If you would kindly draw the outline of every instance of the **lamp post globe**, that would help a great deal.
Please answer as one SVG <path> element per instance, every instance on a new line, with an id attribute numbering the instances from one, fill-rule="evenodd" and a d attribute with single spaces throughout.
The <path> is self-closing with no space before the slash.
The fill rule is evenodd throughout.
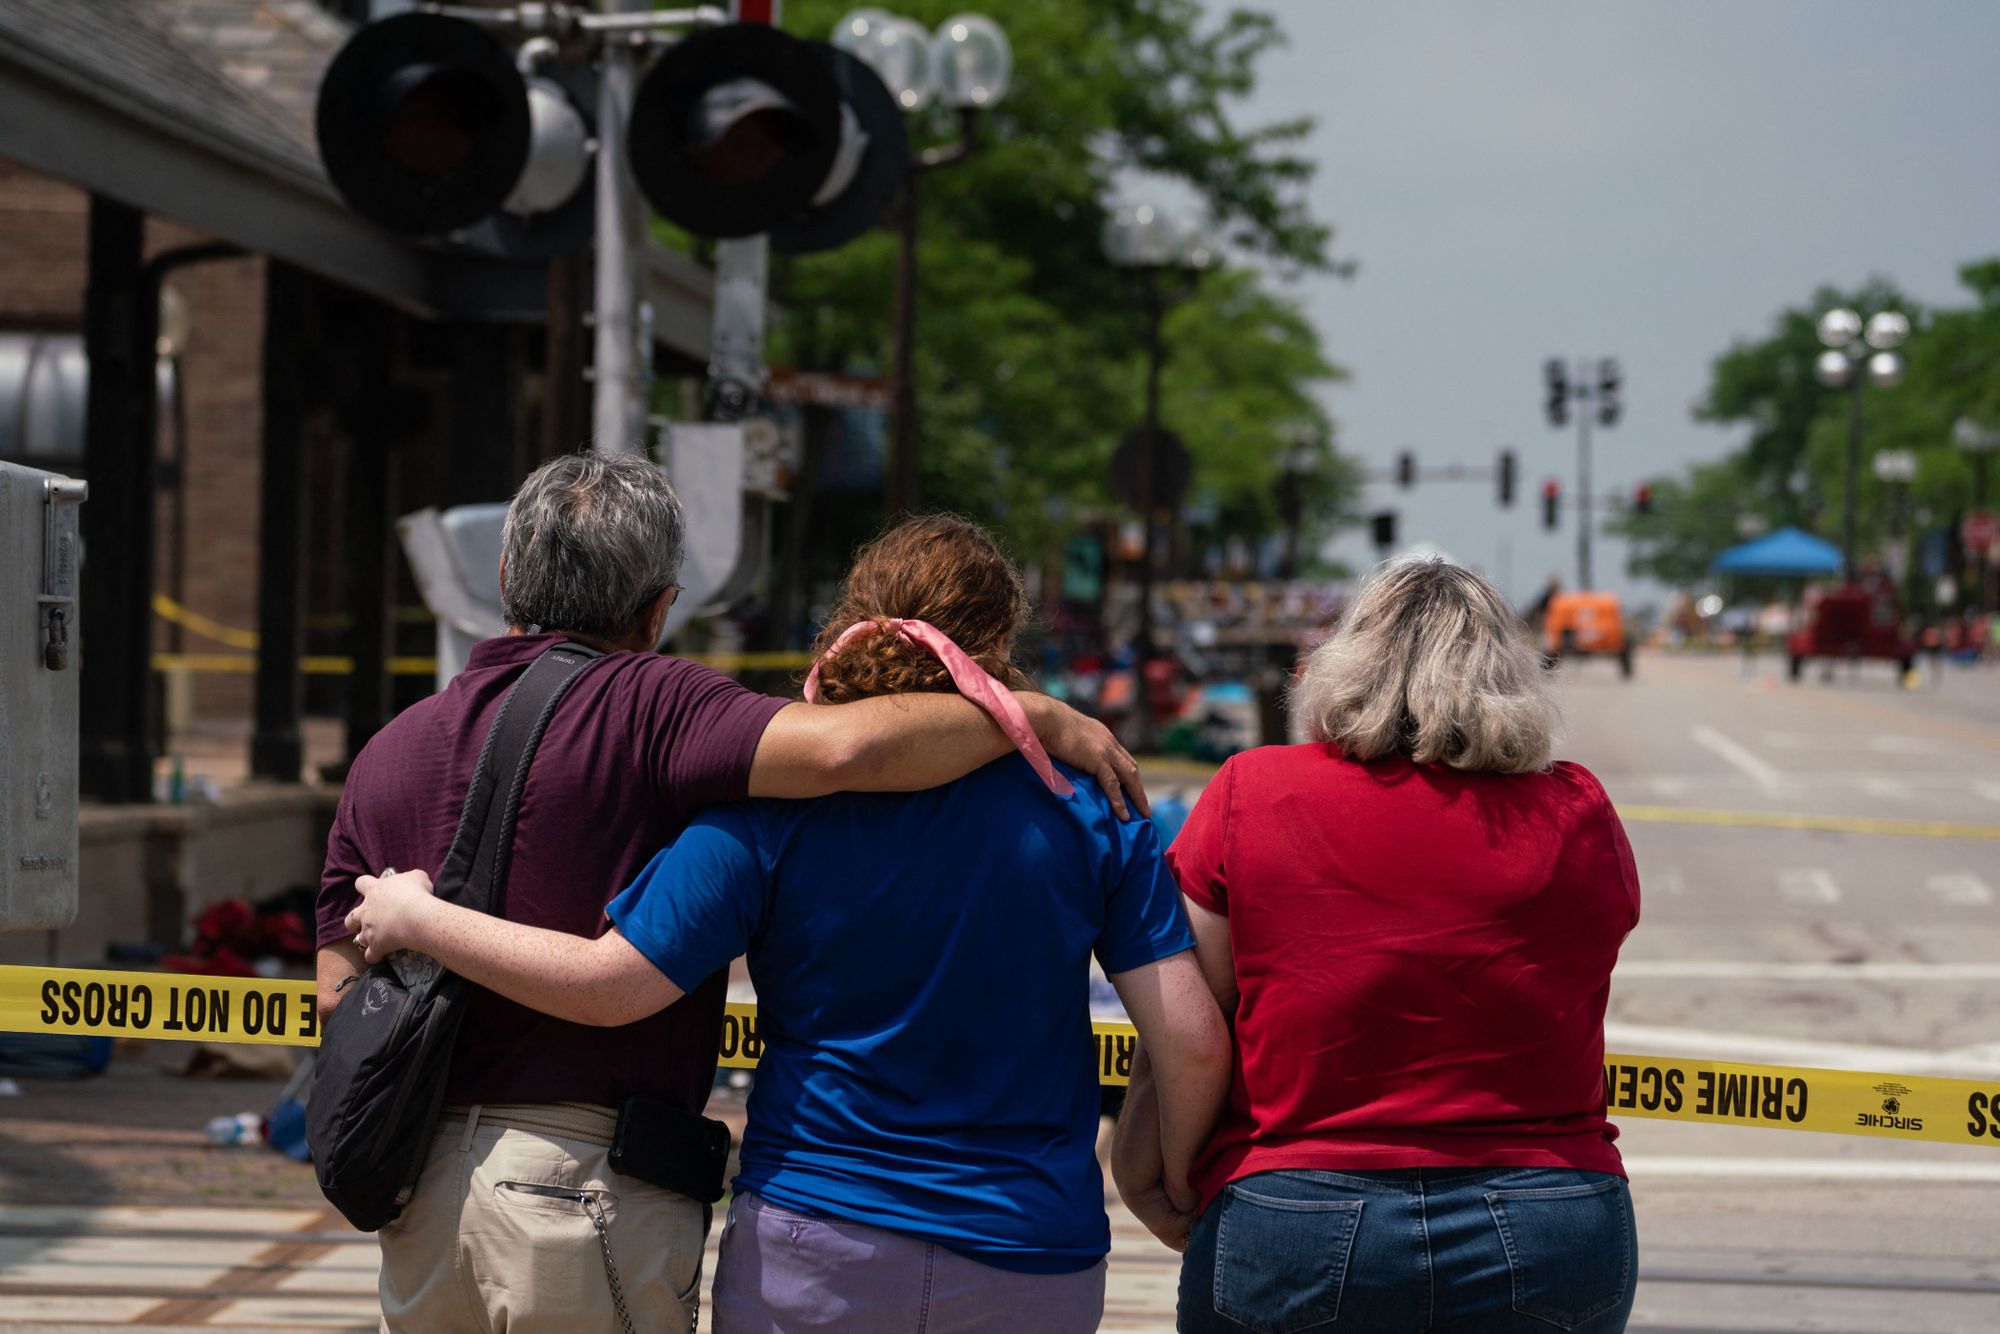
<path id="1" fill-rule="evenodd" d="M 830 44 L 864 61 L 883 82 L 904 112 L 916 112 L 928 104 L 937 89 L 930 34 L 913 20 L 873 7 L 852 11 L 835 26 Z"/>
<path id="2" fill-rule="evenodd" d="M 1148 203 L 1118 208 L 1107 222 L 1104 234 L 1104 246 L 1108 257 L 1120 267 L 1139 268 L 1165 268 L 1175 263 L 1181 251 L 1181 237 L 1178 229 L 1164 210 Z"/>
<path id="3" fill-rule="evenodd" d="M 1837 308 L 1824 313 L 1817 324 L 1817 336 L 1824 346 L 1835 349 L 1844 348 L 1863 334 L 1862 318 L 1855 311 L 1844 308 Z"/>
<path id="4" fill-rule="evenodd" d="M 1852 371 L 1847 355 L 1839 350 L 1829 349 L 1819 354 L 1814 363 L 1814 374 L 1821 384 L 1830 388 L 1841 388 L 1848 385 Z"/>
<path id="5" fill-rule="evenodd" d="M 1904 369 L 1902 359 L 1892 352 L 1877 351 L 1868 358 L 1867 367 L 1871 383 L 1881 388 L 1893 388 L 1901 383 Z"/>
<path id="6" fill-rule="evenodd" d="M 1868 346 L 1882 352 L 1886 352 L 1899 346 L 1909 337 L 1910 323 L 1907 316 L 1897 311 L 1882 311 L 1870 317 L 1866 325 L 1864 337 Z"/>
<path id="7" fill-rule="evenodd" d="M 976 13 L 961 13 L 945 20 L 930 39 L 932 62 L 940 98 L 949 106 L 959 109 L 987 109 L 1001 101 L 1010 89 L 1013 66 L 1012 48 L 1003 30 L 993 20 Z"/>

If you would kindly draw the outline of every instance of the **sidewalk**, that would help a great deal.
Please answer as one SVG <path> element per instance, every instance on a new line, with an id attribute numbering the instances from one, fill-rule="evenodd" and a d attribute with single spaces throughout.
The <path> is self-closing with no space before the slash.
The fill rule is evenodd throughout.
<path id="1" fill-rule="evenodd" d="M 20 1079 L 20 1096 L 0 1098 L 0 1330 L 81 1334 L 85 1331 L 227 1328 L 239 1331 L 374 1330 L 378 1253 L 372 1236 L 355 1232 L 320 1198 L 310 1168 L 259 1146 L 215 1147 L 203 1131 L 210 1117 L 269 1107 L 280 1085 L 274 1079 L 192 1080 L 166 1072 L 191 1050 L 183 1044 L 145 1043 L 123 1045 L 106 1075 L 85 1081 Z M 1179 1258 L 1156 1243 L 1112 1198 L 1113 1249 L 1104 1330 L 1170 1331 Z M 741 1127 L 741 1096 L 719 1088 L 710 1112 Z M 720 1221 L 711 1230 L 706 1275 L 712 1275 Z"/>

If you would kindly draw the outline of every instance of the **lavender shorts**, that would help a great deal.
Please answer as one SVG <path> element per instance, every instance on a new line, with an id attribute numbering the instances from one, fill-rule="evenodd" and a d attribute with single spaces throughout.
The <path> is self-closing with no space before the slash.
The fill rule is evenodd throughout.
<path id="1" fill-rule="evenodd" d="M 833 1331 L 842 1334 L 1048 1334 L 1087 1334 L 1098 1329 L 1103 1313 L 1106 1266 L 1103 1261 L 1082 1272 L 1050 1275 L 1016 1273 L 980 1263 L 942 1246 L 878 1228 L 791 1212 L 747 1192 L 735 1195 L 721 1240 L 712 1300 L 714 1334 L 794 1334 L 799 1331 Z"/>

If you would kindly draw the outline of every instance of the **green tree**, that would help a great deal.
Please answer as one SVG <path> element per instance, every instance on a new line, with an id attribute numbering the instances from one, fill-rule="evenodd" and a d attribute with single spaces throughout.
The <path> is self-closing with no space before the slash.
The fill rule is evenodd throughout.
<path id="1" fill-rule="evenodd" d="M 1914 331 L 1902 350 L 1905 380 L 1893 389 L 1865 385 L 1861 392 L 1862 455 L 1856 477 L 1857 545 L 1864 556 L 1879 551 L 1901 522 L 1907 532 L 1951 522 L 1973 502 L 1971 461 L 1953 442 L 1952 427 L 1960 416 L 2000 424 L 2000 258 L 1964 265 L 1958 277 L 1973 299 L 1969 306 L 1923 310 L 1880 278 L 1850 292 L 1822 287 L 1809 304 L 1780 312 L 1767 339 L 1735 344 L 1715 362 L 1709 391 L 1693 412 L 1698 420 L 1749 427 L 1746 444 L 1720 462 L 1695 465 L 1683 478 L 1654 478 L 1654 514 L 1621 513 L 1611 527 L 1633 540 L 1632 571 L 1680 584 L 1702 578 L 1712 557 L 1739 539 L 1736 516 L 1748 515 L 1769 524 L 1794 523 L 1839 541 L 1848 482 L 1847 455 L 1853 408 L 1852 390 L 1825 388 L 1813 375 L 1813 362 L 1822 350 L 1815 329 L 1820 313 L 1839 305 L 1861 312 L 1898 308 L 1911 318 Z M 1873 456 L 1889 449 L 1914 453 L 1918 469 L 1900 513 L 1889 488 L 1874 473 Z"/>
<path id="2" fill-rule="evenodd" d="M 921 179 L 917 360 L 919 481 L 925 506 L 955 508 L 999 525 L 1027 558 L 1045 552 L 1088 513 L 1117 514 L 1106 476 L 1117 439 L 1140 418 L 1144 379 L 1141 324 L 1125 282 L 1100 249 L 1108 201 L 1131 170 L 1167 177 L 1201 201 L 1238 263 L 1207 274 L 1194 298 L 1169 315 L 1162 417 L 1188 442 L 1197 462 L 1195 487 L 1214 497 L 1231 530 L 1270 532 L 1287 425 L 1308 421 L 1326 452 L 1308 507 L 1321 533 L 1343 518 L 1353 480 L 1331 457 L 1332 431 L 1313 389 L 1338 375 L 1296 304 L 1273 290 L 1268 273 L 1345 271 L 1329 255 L 1331 232 L 1303 203 L 1313 164 L 1299 152 L 1310 121 L 1243 128 L 1235 104 L 1253 88 L 1258 60 L 1283 39 L 1270 18 L 1239 9 L 1212 20 L 1197 0 L 1017 0 L 1000 15 L 1017 56 L 1013 90 L 982 124 L 980 148 L 965 162 Z M 774 297 L 785 314 L 773 337 L 773 359 L 822 370 L 888 367 L 896 238 L 879 230 L 833 252 L 781 260 L 774 269 Z M 881 520 L 878 498 L 860 498 L 813 522 L 816 577 L 837 572 L 854 540 Z M 817 39 L 851 6 L 831 0 L 791 0 L 786 28 Z M 910 119 L 913 144 L 944 142 L 954 133 L 950 112 L 935 107 Z M 932 26 L 959 7 L 955 0 L 902 0 L 896 10 Z"/>

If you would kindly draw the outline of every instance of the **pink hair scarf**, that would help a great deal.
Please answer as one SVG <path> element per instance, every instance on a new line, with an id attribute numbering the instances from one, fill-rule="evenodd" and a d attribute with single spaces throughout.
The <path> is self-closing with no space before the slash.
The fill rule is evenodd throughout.
<path id="1" fill-rule="evenodd" d="M 1075 791 L 1071 782 L 1056 770 L 1013 693 L 975 662 L 951 638 L 923 620 L 890 618 L 858 621 L 842 633 L 813 666 L 804 684 L 804 699 L 816 703 L 821 666 L 852 641 L 880 633 L 894 634 L 933 653 L 944 664 L 960 694 L 986 711 L 1028 762 L 1052 793 L 1066 797 Z"/>

